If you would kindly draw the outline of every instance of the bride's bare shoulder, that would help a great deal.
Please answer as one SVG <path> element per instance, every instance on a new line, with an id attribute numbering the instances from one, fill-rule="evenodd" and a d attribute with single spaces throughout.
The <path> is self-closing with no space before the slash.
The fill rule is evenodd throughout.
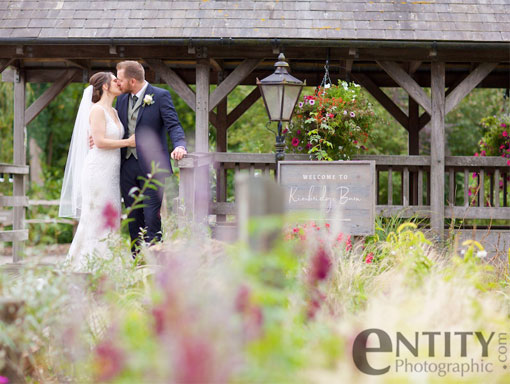
<path id="1" fill-rule="evenodd" d="M 99 105 L 97 104 L 93 104 L 90 110 L 90 119 L 95 119 L 93 120 L 100 119 L 105 119 L 105 112 L 103 108 Z"/>

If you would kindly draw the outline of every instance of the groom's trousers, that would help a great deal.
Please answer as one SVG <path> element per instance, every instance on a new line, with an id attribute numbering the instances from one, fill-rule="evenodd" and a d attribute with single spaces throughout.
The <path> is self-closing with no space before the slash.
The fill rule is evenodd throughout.
<path id="1" fill-rule="evenodd" d="M 132 210 L 127 219 L 133 219 L 128 222 L 130 236 L 133 244 L 132 249 L 134 251 L 136 244 L 140 244 L 141 240 L 148 242 L 161 240 L 161 218 L 160 211 L 162 203 L 163 193 L 163 187 L 156 186 L 157 190 L 148 187 L 143 193 L 147 198 L 141 202 L 145 207 Z M 147 174 L 144 174 L 137 160 L 134 156 L 130 156 L 127 160 L 124 161 L 121 167 L 120 185 L 123 199 L 126 207 L 132 207 L 134 200 L 134 196 L 130 196 L 129 193 L 135 187 L 142 189 L 145 182 L 140 177 L 147 178 Z M 141 228 L 145 230 L 145 235 L 141 239 L 140 232 Z M 164 183 L 164 178 L 155 174 L 160 182 Z"/>

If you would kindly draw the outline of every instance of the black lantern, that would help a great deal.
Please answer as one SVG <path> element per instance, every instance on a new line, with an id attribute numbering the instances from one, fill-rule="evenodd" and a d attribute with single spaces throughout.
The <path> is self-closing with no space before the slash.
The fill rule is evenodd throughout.
<path id="1" fill-rule="evenodd" d="M 274 73 L 262 80 L 257 79 L 257 84 L 260 90 L 270 121 L 278 121 L 278 131 L 276 137 L 276 161 L 284 160 L 284 154 L 285 142 L 282 133 L 282 122 L 291 120 L 294 109 L 304 85 L 303 82 L 289 74 L 287 69 L 289 66 L 285 59 L 284 53 L 280 53 L 278 60 L 275 64 L 276 69 Z"/>

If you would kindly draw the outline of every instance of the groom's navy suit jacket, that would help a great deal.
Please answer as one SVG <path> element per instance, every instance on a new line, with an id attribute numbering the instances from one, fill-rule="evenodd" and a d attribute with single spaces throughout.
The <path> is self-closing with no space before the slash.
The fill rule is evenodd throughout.
<path id="1" fill-rule="evenodd" d="M 138 115 L 135 131 L 136 139 L 136 150 L 140 167 L 145 174 L 151 173 L 151 161 L 159 163 L 159 167 L 172 173 L 166 133 L 168 132 L 174 148 L 181 146 L 185 147 L 186 145 L 184 132 L 180 123 L 169 92 L 166 90 L 148 84 L 145 93 L 142 98 L 146 95 L 151 95 L 154 103 L 150 105 L 146 105 L 142 102 Z M 128 111 L 129 93 L 120 95 L 117 99 L 116 107 L 120 119 L 125 129 L 125 134 L 124 138 L 128 138 Z M 126 148 L 121 148 L 121 161 L 124 163 L 126 155 Z"/>

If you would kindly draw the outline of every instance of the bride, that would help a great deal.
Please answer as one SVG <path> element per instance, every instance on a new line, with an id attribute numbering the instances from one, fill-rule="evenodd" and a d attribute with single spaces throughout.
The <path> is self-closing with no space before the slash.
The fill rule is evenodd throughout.
<path id="1" fill-rule="evenodd" d="M 98 72 L 90 78 L 90 85 L 85 89 L 75 123 L 65 170 L 60 202 L 59 216 L 79 219 L 79 224 L 66 259 L 74 270 L 85 270 L 91 257 L 103 257 L 107 252 L 106 239 L 118 230 L 120 223 L 121 202 L 120 195 L 120 147 L 136 147 L 135 134 L 124 140 L 124 128 L 113 105 L 114 98 L 122 93 L 114 75 L 108 72 Z M 89 150 L 89 135 L 93 138 L 94 146 Z"/>

